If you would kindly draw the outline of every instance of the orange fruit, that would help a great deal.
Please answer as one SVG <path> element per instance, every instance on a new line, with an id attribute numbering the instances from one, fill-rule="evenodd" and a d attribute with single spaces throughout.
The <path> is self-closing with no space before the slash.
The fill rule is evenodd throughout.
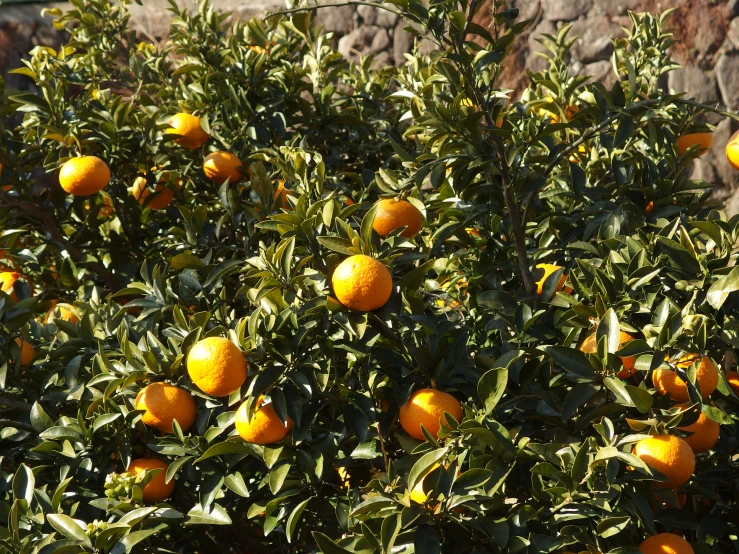
<path id="1" fill-rule="evenodd" d="M 392 277 L 387 267 L 374 258 L 364 255 L 354 255 L 346 259 L 335 268 L 332 277 L 332 286 L 335 294 L 340 303 L 351 309 L 364 312 L 376 310 L 384 305 L 388 300 L 392 292 Z"/>
<path id="2" fill-rule="evenodd" d="M 623 367 L 616 376 L 622 379 L 626 379 L 637 372 L 635 365 L 636 360 L 634 356 L 621 357 Z M 596 333 L 593 333 L 584 340 L 580 348 L 583 353 L 588 354 L 595 353 L 597 350 Z M 618 349 L 620 349 L 628 342 L 634 340 L 634 337 L 627 333 L 620 330 L 619 344 Z"/>
<path id="3" fill-rule="evenodd" d="M 35 356 L 35 349 L 31 343 L 20 337 L 16 337 L 15 342 L 21 349 L 21 368 L 25 369 L 29 367 L 32 363 Z"/>
<path id="4" fill-rule="evenodd" d="M 373 228 L 382 238 L 386 237 L 395 230 L 404 227 L 406 227 L 400 235 L 407 238 L 413 238 L 421 229 L 423 225 L 423 217 L 420 211 L 412 204 L 406 200 L 385 198 L 377 201 L 377 208 L 373 222 Z"/>
<path id="5" fill-rule="evenodd" d="M 409 496 L 411 501 L 418 504 L 425 504 L 427 500 L 427 495 L 423 488 L 423 484 L 426 476 L 427 476 L 438 468 L 441 464 L 437 463 L 432 466 L 428 472 L 422 479 L 417 482 L 411 491 Z"/>
<path id="6" fill-rule="evenodd" d="M 261 445 L 268 445 L 283 440 L 291 430 L 293 426 L 293 421 L 289 418 L 285 427 L 275 412 L 271 403 L 264 405 L 261 397 L 258 402 L 258 407 L 251 420 L 248 419 L 247 408 L 247 401 L 243 402 L 237 411 L 234 422 L 237 432 L 246 442 Z"/>
<path id="7" fill-rule="evenodd" d="M 45 322 L 49 323 L 58 318 L 59 319 L 73 323 L 78 323 L 80 319 L 74 307 L 67 304 L 57 304 L 55 302 L 53 307 L 48 311 L 45 318 Z M 58 312 L 58 317 L 55 312 Z"/>
<path id="8" fill-rule="evenodd" d="M 171 118 L 169 122 L 170 128 L 166 129 L 167 133 L 180 135 L 182 136 L 174 140 L 186 149 L 194 149 L 198 148 L 207 142 L 209 135 L 202 129 L 199 117 L 185 113 L 178 113 Z"/>
<path id="9" fill-rule="evenodd" d="M 717 367 L 711 359 L 705 356 L 701 356 L 694 354 L 687 354 L 675 362 L 676 366 L 686 369 L 695 361 L 700 358 L 701 362 L 696 372 L 696 383 L 700 391 L 702 398 L 708 397 L 717 387 L 719 376 Z M 686 385 L 675 372 L 670 369 L 661 369 L 657 368 L 652 374 L 652 381 L 655 387 L 660 394 L 664 395 L 669 393 L 671 398 L 678 401 L 688 401 L 689 399 Z"/>
<path id="10" fill-rule="evenodd" d="M 536 269 L 543 270 L 543 275 L 540 280 L 536 282 L 538 295 L 542 295 L 544 284 L 549 276 L 562 267 L 554 264 L 542 263 L 536 265 Z M 572 288 L 565 285 L 567 278 L 567 274 L 563 273 L 556 287 L 552 299 L 556 294 L 556 292 L 563 291 L 568 294 L 572 292 Z"/>
<path id="11" fill-rule="evenodd" d="M 138 203 L 153 210 L 160 210 L 168 207 L 174 197 L 174 193 L 172 189 L 161 183 L 157 184 L 153 194 L 147 185 L 147 181 L 145 177 L 140 176 L 135 179 L 132 189 L 132 194 Z"/>
<path id="12" fill-rule="evenodd" d="M 110 180 L 111 176 L 110 170 L 107 164 L 101 159 L 95 156 L 82 156 L 80 157 L 72 158 L 63 164 L 60 170 L 59 178 L 60 184 L 67 193 L 77 196 L 85 196 L 94 194 L 106 187 Z"/>
<path id="13" fill-rule="evenodd" d="M 238 157 L 228 152 L 219 151 L 209 154 L 204 160 L 203 165 L 203 169 L 205 176 L 216 183 L 220 184 L 229 179 L 232 184 L 242 179 L 242 172 L 238 169 L 244 166 Z"/>
<path id="14" fill-rule="evenodd" d="M 739 395 L 739 374 L 735 371 L 729 371 L 726 375 L 727 382 L 731 387 L 736 395 Z"/>
<path id="15" fill-rule="evenodd" d="M 726 156 L 727 160 L 733 168 L 739 170 L 739 131 L 732 135 L 726 146 Z"/>
<path id="16" fill-rule="evenodd" d="M 399 420 L 402 427 L 410 436 L 422 441 L 427 440 L 420 427 L 422 426 L 436 439 L 440 431 L 445 411 L 453 416 L 457 421 L 461 421 L 463 414 L 461 403 L 453 396 L 445 392 L 428 388 L 416 391 L 412 394 L 406 403 L 401 406 L 399 413 Z"/>
<path id="17" fill-rule="evenodd" d="M 21 279 L 27 281 L 30 287 L 31 293 L 33 293 L 33 287 L 28 279 L 18 272 L 12 271 L 2 271 L 0 274 L 0 289 L 11 297 L 10 298 L 17 302 L 19 300 L 14 290 L 14 285 L 17 280 Z"/>
<path id="18" fill-rule="evenodd" d="M 701 156 L 711 148 L 713 141 L 712 133 L 708 132 L 701 132 L 697 133 L 691 133 L 680 136 L 676 140 L 676 144 L 682 156 L 691 146 L 698 145 L 698 156 Z"/>
<path id="19" fill-rule="evenodd" d="M 661 533 L 649 537 L 642 542 L 638 548 L 644 554 L 694 554 L 694 550 L 686 540 L 678 535 L 671 533 Z"/>
<path id="20" fill-rule="evenodd" d="M 168 498 L 173 492 L 175 485 L 174 478 L 168 483 L 165 482 L 166 472 L 168 468 L 168 464 L 156 458 L 140 458 L 132 460 L 127 469 L 128 472 L 141 476 L 147 470 L 161 469 L 162 470 L 149 481 L 142 491 L 144 502 L 159 502 Z"/>
<path id="21" fill-rule="evenodd" d="M 708 418 L 704 413 L 701 412 L 696 422 L 690 425 L 683 427 L 678 427 L 679 430 L 692 433 L 693 434 L 683 439 L 691 448 L 695 454 L 706 452 L 712 449 L 718 440 L 720 433 L 720 427 L 719 423 Z M 689 404 L 680 404 L 679 407 L 685 409 L 689 407 Z"/>
<path id="22" fill-rule="evenodd" d="M 216 397 L 228 396 L 242 386 L 247 376 L 247 365 L 245 357 L 239 348 L 228 339 L 220 337 L 209 337 L 197 342 L 188 353 L 187 362 L 188 373 L 194 384 L 208 395 Z"/>
<path id="23" fill-rule="evenodd" d="M 138 394 L 134 402 L 134 410 L 145 410 L 141 420 L 147 425 L 169 434 L 173 433 L 173 420 L 177 421 L 183 431 L 189 429 L 195 421 L 196 415 L 196 406 L 192 395 L 184 389 L 167 383 L 157 382 L 144 387 Z"/>
<path id="24" fill-rule="evenodd" d="M 649 201 L 645 208 L 645 212 L 647 216 L 651 215 L 653 211 L 654 207 L 654 201 Z"/>
<path id="25" fill-rule="evenodd" d="M 695 467 L 695 457 L 693 451 L 686 441 L 678 437 L 670 435 L 658 435 L 638 441 L 634 447 L 633 453 L 651 468 L 660 472 L 666 476 L 669 480 L 653 483 L 654 488 L 670 488 L 682 485 L 692 477 Z"/>
<path id="26" fill-rule="evenodd" d="M 282 179 L 277 179 L 277 186 L 275 189 L 273 197 L 276 206 L 279 206 L 286 210 L 292 208 L 288 200 L 288 196 L 292 196 L 292 191 L 285 188 L 285 181 Z"/>

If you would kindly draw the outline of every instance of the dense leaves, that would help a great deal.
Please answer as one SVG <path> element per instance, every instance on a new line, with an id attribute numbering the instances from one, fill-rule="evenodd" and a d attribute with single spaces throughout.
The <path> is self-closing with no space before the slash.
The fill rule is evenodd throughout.
<path id="1" fill-rule="evenodd" d="M 36 82 L 37 94 L 4 91 L 0 156 L 3 263 L 27 277 L 0 295 L 0 463 L 0 552 L 201 552 L 215 548 L 236 552 L 601 552 L 632 553 L 646 536 L 678 528 L 700 553 L 735 551 L 737 530 L 737 397 L 726 380 L 739 348 L 737 251 L 739 220 L 727 218 L 710 198 L 711 184 L 687 179 L 684 170 L 700 152 L 675 147 L 677 135 L 706 129 L 705 114 L 716 109 L 658 89 L 658 77 L 675 68 L 667 51 L 672 42 L 664 17 L 633 14 L 629 37 L 614 41 L 617 81 L 610 90 L 568 72 L 569 26 L 543 39 L 550 62 L 518 99 L 496 83 L 513 40 L 529 26 L 499 2 L 390 0 L 382 6 L 408 19 L 409 29 L 435 46 L 427 56 L 416 52 L 399 68 L 345 62 L 320 28 L 320 10 L 299 10 L 234 25 L 204 2 L 192 13 L 175 8 L 170 38 L 161 48 L 139 40 L 129 28 L 126 8 L 103 0 L 76 0 L 68 13 L 52 12 L 71 35 L 60 51 L 38 47 L 20 72 Z M 633 444 L 655 431 L 681 435 L 701 412 L 722 426 L 714 449 L 697 457 L 695 476 L 678 491 L 651 488 L 663 478 L 632 454 Z M 226 336 L 244 351 L 250 368 L 246 384 L 228 397 L 210 398 L 191 383 L 185 357 L 199 338 Z M 358 313 L 342 307 L 330 289 L 333 267 L 355 253 L 372 255 L 391 268 L 395 287 L 387 304 L 372 313 Z M 164 435 L 143 424 L 134 400 L 145 384 L 172 382 L 193 393 L 199 411 L 193 427 Z M 439 436 L 418 441 L 401 430 L 397 413 L 414 390 L 428 386 L 450 392 L 464 404 L 461 422 L 446 414 Z M 66 195 L 58 185 L 58 167 L 76 154 L 97 155 L 111 167 L 112 182 L 91 198 Z M 235 412 L 244 400 L 252 414 L 264 395 L 281 421 L 295 423 L 285 441 L 263 446 L 245 443 L 234 430 Z M 413 240 L 396 231 L 382 240 L 372 228 L 377 198 L 405 197 L 423 212 L 426 226 Z M 157 474 L 121 478 L 132 459 L 147 456 L 166 460 L 175 493 L 161 504 L 143 503 L 142 490 Z M 196 113 L 210 138 L 203 148 L 186 150 L 165 130 L 177 112 Z M 696 365 L 674 363 L 685 352 L 707 354 L 721 366 L 717 392 L 702 400 L 695 383 Z M 243 163 L 242 179 L 215 184 L 201 171 L 203 156 L 218 150 L 234 153 Z M 661 366 L 688 380 L 689 405 L 679 410 L 653 387 L 650 374 Z M 174 203 L 160 211 L 141 204 L 127 191 L 138 177 L 173 188 Z M 34 363 L 23 368 L 17 336 L 35 347 Z M 482 9 L 493 11 L 487 29 L 471 22 Z M 635 375 L 618 378 L 627 357 L 635 357 Z M 537 287 L 544 262 L 561 266 Z M 79 321 L 62 319 L 57 302 L 78 313 Z M 595 332 L 595 352 L 579 348 Z M 635 339 L 622 345 L 621 330 Z"/>

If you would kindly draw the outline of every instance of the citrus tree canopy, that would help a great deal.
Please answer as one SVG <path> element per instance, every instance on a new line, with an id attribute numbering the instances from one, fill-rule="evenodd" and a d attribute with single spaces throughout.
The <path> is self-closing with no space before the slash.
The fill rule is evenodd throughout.
<path id="1" fill-rule="evenodd" d="M 6 90 L 0 109 L 0 286 L 0 554 L 140 553 L 509 554 L 735 554 L 739 517 L 738 377 L 734 349 L 739 347 L 739 218 L 727 218 L 711 197 L 711 183 L 687 179 L 685 169 L 708 148 L 725 148 L 730 162 L 739 167 L 739 139 L 712 146 L 711 121 L 736 116 L 659 89 L 660 78 L 673 69 L 668 15 L 632 14 L 627 36 L 614 41 L 615 84 L 610 89 L 569 72 L 569 25 L 543 38 L 549 68 L 533 75 L 521 96 L 497 84 L 513 43 L 530 26 L 500 0 L 393 0 L 382 4 L 435 46 L 426 56 L 416 52 L 400 67 L 376 67 L 370 57 L 350 65 L 321 30 L 321 9 L 298 6 L 262 20 L 234 23 L 204 2 L 192 13 L 175 7 L 170 38 L 161 47 L 139 41 L 128 25 L 127 1 L 73 0 L 72 11 L 50 10 L 70 38 L 58 51 L 38 46 L 19 72 L 34 81 L 37 94 Z M 476 24 L 480 10 L 491 10 L 489 27 Z"/>

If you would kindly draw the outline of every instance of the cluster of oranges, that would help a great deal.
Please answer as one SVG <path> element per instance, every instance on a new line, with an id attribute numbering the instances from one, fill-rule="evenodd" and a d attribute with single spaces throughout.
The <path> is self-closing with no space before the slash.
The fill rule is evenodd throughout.
<path id="1" fill-rule="evenodd" d="M 204 393 L 213 397 L 226 397 L 239 390 L 247 379 L 248 365 L 244 355 L 234 343 L 223 337 L 208 337 L 195 344 L 187 355 L 187 370 L 193 384 Z M 392 294 L 393 287 L 390 269 L 380 261 L 368 255 L 353 255 L 336 265 L 331 275 L 331 286 L 338 301 L 347 308 L 361 312 L 373 311 L 385 305 Z M 165 434 L 174 433 L 174 421 L 185 432 L 196 422 L 197 408 L 193 396 L 184 388 L 164 382 L 154 382 L 141 389 L 133 404 L 135 410 L 142 410 L 142 423 Z M 414 392 L 399 414 L 400 424 L 409 435 L 419 440 L 426 440 L 423 429 L 435 439 L 444 425 L 444 412 L 458 421 L 462 418 L 462 404 L 450 394 L 434 389 L 422 389 Z M 283 440 L 292 429 L 293 423 L 288 416 L 284 421 L 277 414 L 272 403 L 260 396 L 250 415 L 249 400 L 243 402 L 236 411 L 234 423 L 237 432 L 247 443 L 266 445 Z M 423 214 L 409 200 L 397 197 L 378 200 L 372 227 L 382 239 L 399 230 L 398 235 L 408 239 L 415 237 L 423 227 Z M 83 156 L 68 160 L 61 169 L 60 181 L 65 191 L 75 195 L 88 195 L 101 191 L 108 183 L 111 175 L 107 164 L 95 156 Z M 165 480 L 166 462 L 153 458 L 138 458 L 129 463 L 128 472 L 142 476 L 149 470 L 162 469 L 143 488 L 143 500 L 154 502 L 166 499 L 174 491 L 174 480 Z M 202 169 L 206 177 L 216 183 L 240 181 L 243 176 L 243 167 L 238 157 L 228 152 L 218 151 L 205 156 Z M 210 138 L 203 130 L 197 117 L 189 114 L 178 114 L 171 119 L 168 131 L 180 135 L 174 141 L 186 148 L 199 148 Z M 164 209 L 173 199 L 173 192 L 161 182 L 153 192 L 146 187 L 146 178 L 138 177 L 132 190 L 135 198 L 152 209 Z M 282 208 L 289 209 L 287 198 L 290 193 L 282 180 L 278 180 L 274 198 Z M 422 501 L 419 491 L 412 494 L 415 501 Z M 172 181 L 171 175 L 164 174 L 161 181 Z M 343 202 L 349 206 L 353 201 L 347 197 Z"/>

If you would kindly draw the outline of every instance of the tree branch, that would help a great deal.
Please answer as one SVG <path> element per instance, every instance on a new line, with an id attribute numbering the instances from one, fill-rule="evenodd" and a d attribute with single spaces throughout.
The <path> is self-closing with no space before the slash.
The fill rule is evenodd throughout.
<path id="1" fill-rule="evenodd" d="M 0 419 L 0 429 L 10 427 L 25 431 L 35 432 L 34 428 L 28 424 L 6 419 Z"/>
<path id="2" fill-rule="evenodd" d="M 374 2 L 359 0 L 352 1 L 331 3 L 294 8 L 282 10 L 270 13 L 265 19 L 279 15 L 288 15 L 294 13 L 306 11 L 314 11 L 321 8 L 338 7 L 357 5 L 369 6 L 381 9 L 393 13 L 402 17 L 404 15 L 400 12 L 392 9 L 388 7 Z"/>
<path id="3" fill-rule="evenodd" d="M 31 412 L 32 406 L 22 401 L 17 400 L 7 397 L 3 395 L 0 395 L 0 405 L 3 405 L 26 412 Z"/>

